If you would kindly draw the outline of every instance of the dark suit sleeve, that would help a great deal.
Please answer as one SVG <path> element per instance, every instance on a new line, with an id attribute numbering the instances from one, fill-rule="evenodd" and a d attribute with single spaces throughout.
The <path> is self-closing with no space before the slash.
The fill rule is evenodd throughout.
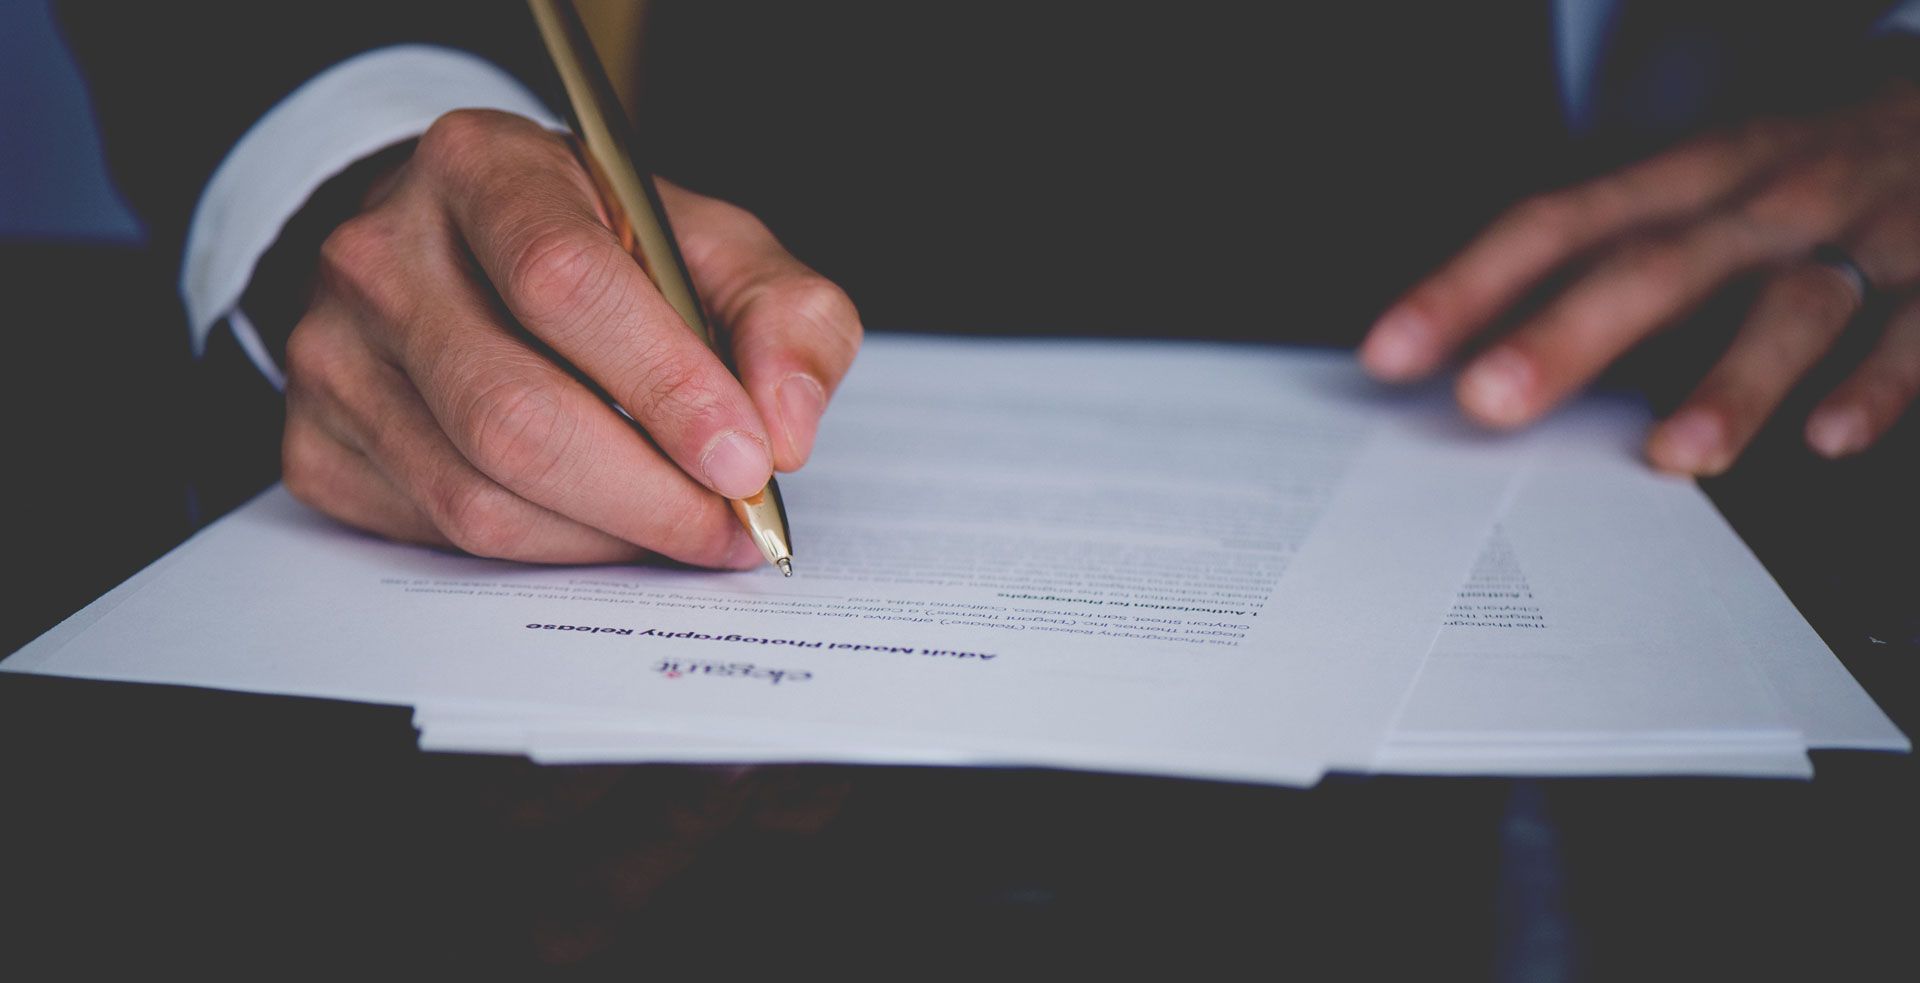
<path id="1" fill-rule="evenodd" d="M 57 16 L 89 86 L 111 172 L 122 193 L 147 226 L 150 244 L 176 270 L 194 203 L 220 160 L 254 122 L 306 80 L 355 54 L 395 44 L 428 43 L 470 51 L 508 70 L 546 98 L 551 91 L 534 28 L 523 4 L 498 0 L 382 0 L 340 0 L 293 4 L 212 0 L 159 3 L 59 1 Z"/>
<path id="2" fill-rule="evenodd" d="M 331 0 L 293 4 L 215 0 L 150 3 L 59 0 L 56 14 L 89 86 L 111 173 L 148 231 L 150 260 L 168 283 L 178 280 L 189 219 L 213 171 L 244 133 L 290 92 L 329 67 L 360 53 L 397 44 L 425 43 L 469 51 L 507 70 L 552 104 L 550 75 L 524 4 L 511 0 L 388 0 Z M 215 329 L 178 392 L 188 426 L 183 445 L 198 521 L 215 519 L 276 479 L 284 402 L 253 367 L 229 330 Z M 381 162 L 369 160 L 317 189 L 258 263 L 243 302 L 271 356 L 283 366 L 285 339 L 303 309 L 319 240 L 358 205 L 356 189 Z"/>

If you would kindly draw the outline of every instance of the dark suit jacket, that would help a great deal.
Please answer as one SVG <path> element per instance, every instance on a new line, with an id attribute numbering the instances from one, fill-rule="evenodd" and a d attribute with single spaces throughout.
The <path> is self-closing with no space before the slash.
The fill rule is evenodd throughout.
<path id="1" fill-rule="evenodd" d="M 1510 200 L 1608 158 L 1564 138 L 1547 0 L 1159 5 L 1041 2 L 951 4 L 698 0 L 657 4 L 650 27 L 641 126 L 655 170 L 758 212 L 796 253 L 850 290 L 869 325 L 883 328 L 1073 332 L 1350 342 L 1379 308 Z M 187 218 L 210 172 L 248 126 L 303 81 L 346 56 L 383 45 L 419 41 L 473 50 L 550 95 L 552 89 L 530 20 L 519 3 L 337 0 L 319 4 L 236 2 L 105 4 L 65 2 L 61 17 L 92 87 L 114 175 L 150 230 L 158 261 L 176 270 Z M 1718 66 L 1733 81 L 1711 112 L 1728 114 L 1828 91 L 1884 0 L 1754 5 L 1721 0 L 1623 0 L 1730 27 L 1742 55 Z M 292 327 L 318 239 L 353 207 L 350 178 L 341 194 L 321 194 L 266 261 L 244 305 L 272 342 Z"/>
<path id="2" fill-rule="evenodd" d="M 657 170 L 760 211 L 798 254 L 840 279 L 880 326 L 1141 332 L 1241 336 L 1345 333 L 1512 196 L 1567 176 L 1546 0 L 1486 0 L 1480 3 L 1130 4 L 1020 2 L 954 5 L 706 0 L 656 5 L 643 121 Z M 276 101 L 326 66 L 367 48 L 416 40 L 473 50 L 547 92 L 550 88 L 529 21 L 520 3 L 335 0 L 327 3 L 64 4 L 63 21 L 93 87 L 115 176 L 171 260 L 200 187 L 232 142 Z M 1734 104 L 1823 89 L 1886 0 L 1758 5 L 1718 0 L 1664 0 L 1736 35 L 1740 55 L 1719 68 L 1749 84 L 1730 86 Z"/>

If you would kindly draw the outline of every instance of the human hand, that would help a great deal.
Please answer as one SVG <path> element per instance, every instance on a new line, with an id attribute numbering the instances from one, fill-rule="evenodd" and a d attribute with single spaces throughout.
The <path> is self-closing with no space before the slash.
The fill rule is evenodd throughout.
<path id="1" fill-rule="evenodd" d="M 1698 139 L 1598 180 L 1534 198 L 1513 208 L 1384 314 L 1360 347 L 1361 363 L 1378 378 L 1397 381 L 1428 376 L 1465 343 L 1487 332 L 1552 277 L 1566 276 L 1565 285 L 1503 337 L 1469 360 L 1457 381 L 1457 398 L 1469 416 L 1492 427 L 1528 424 L 1589 381 L 1638 342 L 1677 321 L 1736 279 L 1758 274 L 1764 282 L 1729 348 L 1679 408 L 1652 431 L 1647 444 L 1648 459 L 1663 470 L 1706 475 L 1728 468 L 1766 420 L 1862 310 L 1864 289 L 1842 265 L 1823 261 L 1821 247 L 1837 248 L 1894 301 L 1872 353 L 1812 412 L 1804 432 L 1809 445 L 1828 458 L 1861 452 L 1889 429 L 1920 392 L 1920 89 L 1902 82 L 1864 105 L 1820 116 L 1764 121 Z"/>
<path id="2" fill-rule="evenodd" d="M 457 111 L 435 122 L 405 162 L 375 185 L 362 212 L 339 226 L 323 244 L 313 300 L 288 341 L 288 415 L 282 452 L 285 483 L 294 496 L 336 519 L 393 538 L 522 561 L 566 563 L 626 562 L 651 552 L 698 565 L 744 567 L 760 563 L 759 553 L 722 499 L 747 497 L 765 486 L 773 470 L 794 471 L 808 458 L 827 399 L 854 359 L 863 330 L 845 294 L 787 253 L 761 223 L 739 208 L 660 182 L 660 192 L 699 293 L 730 344 L 739 379 L 688 328 L 614 238 L 589 177 L 565 140 L 522 118 L 488 111 Z M 561 359 L 632 414 L 643 435 L 562 364 Z"/>

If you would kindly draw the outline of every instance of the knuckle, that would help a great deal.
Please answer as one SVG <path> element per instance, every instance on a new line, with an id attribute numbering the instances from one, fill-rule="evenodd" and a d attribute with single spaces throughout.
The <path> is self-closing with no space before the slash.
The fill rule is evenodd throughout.
<path id="1" fill-rule="evenodd" d="M 781 304 L 797 318 L 825 327 L 836 327 L 847 324 L 858 326 L 858 314 L 850 297 L 834 283 L 815 273 L 793 279 L 780 290 Z"/>
<path id="2" fill-rule="evenodd" d="M 435 494 L 434 514 L 441 532 L 459 549 L 477 556 L 506 559 L 514 556 L 532 533 L 532 525 L 526 511 L 511 494 L 499 486 L 477 478 L 454 481 Z"/>
<path id="3" fill-rule="evenodd" d="M 342 222 L 322 241 L 317 269 L 321 283 L 328 289 L 348 298 L 372 311 L 392 317 L 405 308 L 411 290 L 401 270 L 408 252 L 401 244 L 402 233 L 391 221 L 377 213 L 362 213 Z"/>
<path id="4" fill-rule="evenodd" d="M 311 318 L 305 318 L 298 322 L 288 337 L 286 349 L 287 373 L 289 380 L 311 385 L 325 377 L 331 358 L 329 350 L 331 343 Z"/>
<path id="5" fill-rule="evenodd" d="M 567 142 L 528 119 L 502 111 L 482 109 L 460 109 L 442 115 L 421 135 L 413 154 L 438 183 L 460 197 L 491 203 L 501 196 L 517 194 L 529 181 L 547 178 L 560 169 L 576 177 L 583 192 L 591 196 L 593 188 Z"/>
<path id="6" fill-rule="evenodd" d="M 743 310 L 743 318 L 755 323 L 755 329 L 744 334 L 744 343 L 756 349 L 773 350 L 791 347 L 796 338 L 802 340 L 805 354 L 838 372 L 850 365 L 863 341 L 864 330 L 857 308 L 846 292 L 822 275 L 807 273 L 778 279 L 760 288 Z"/>
<path id="7" fill-rule="evenodd" d="M 437 118 L 421 136 L 415 154 L 430 162 L 442 164 L 469 158 L 497 136 L 503 114 L 495 111 L 475 109 L 458 109 L 446 113 Z"/>
<path id="8" fill-rule="evenodd" d="M 849 362 L 864 334 L 858 311 L 846 292 L 829 280 L 816 274 L 809 274 L 792 280 L 777 290 L 775 304 L 791 317 L 812 329 L 815 335 L 840 343 L 846 350 L 842 353 Z"/>
<path id="9" fill-rule="evenodd" d="M 554 226 L 532 235 L 514 252 L 505 283 L 510 306 L 524 318 L 541 321 L 565 321 L 568 315 L 587 310 L 603 297 L 611 283 L 612 268 L 606 247 L 568 226 Z"/>
<path id="10" fill-rule="evenodd" d="M 1774 288 L 1774 300 L 1788 317 L 1798 322 L 1821 329 L 1825 332 L 1836 331 L 1852 316 L 1858 303 L 1857 291 L 1843 272 L 1824 266 L 1816 266 L 1779 280 Z"/>
<path id="11" fill-rule="evenodd" d="M 360 214 L 346 220 L 333 229 L 322 242 L 319 253 L 320 268 L 325 272 L 339 275 L 350 281 L 355 280 L 365 271 L 379 268 L 391 256 L 392 234 L 385 224 L 369 214 Z"/>
<path id="12" fill-rule="evenodd" d="M 646 420 L 671 419 L 699 420 L 705 417 L 723 402 L 723 393 L 696 351 L 669 352 L 664 345 L 657 345 L 641 354 L 644 367 L 638 374 L 642 381 L 626 407 Z"/>
<path id="13" fill-rule="evenodd" d="M 1645 295 L 1666 297 L 1682 289 L 1687 282 L 1686 265 L 1677 261 L 1680 257 L 1676 255 L 1680 247 L 1676 242 L 1666 239 L 1649 239 L 1633 242 L 1621 248 L 1610 265 L 1613 272 L 1632 284 L 1634 289 Z"/>
<path id="14" fill-rule="evenodd" d="M 1628 171 L 1604 177 L 1559 194 L 1566 202 L 1565 208 L 1569 217 L 1563 221 L 1568 228 L 1582 230 L 1597 227 L 1617 227 L 1629 218 L 1641 199 L 1646 196 L 1646 179 L 1641 172 Z"/>
<path id="15" fill-rule="evenodd" d="M 1749 201 L 1744 210 L 1748 218 L 1761 227 L 1798 239 L 1823 236 L 1833 226 L 1842 209 L 1842 183 L 1828 165 L 1803 168 L 1787 176 Z"/>
<path id="16" fill-rule="evenodd" d="M 336 335 L 319 319 L 310 316 L 298 322 L 287 339 L 286 364 L 289 386 L 311 393 L 338 397 L 349 388 L 346 384 L 350 369 L 347 356 L 347 346 L 341 344 Z"/>
<path id="17" fill-rule="evenodd" d="M 533 379 L 509 378 L 480 389 L 469 404 L 465 418 L 468 432 L 469 453 L 476 467 L 503 484 L 520 487 L 544 485 L 566 459 L 574 428 L 553 388 Z"/>
<path id="18" fill-rule="evenodd" d="M 1576 240 L 1583 211 L 1576 195 L 1571 192 L 1551 192 L 1534 196 L 1520 202 L 1509 211 L 1505 225 L 1511 229 L 1520 230 L 1539 241 L 1543 249 L 1564 249 Z"/>

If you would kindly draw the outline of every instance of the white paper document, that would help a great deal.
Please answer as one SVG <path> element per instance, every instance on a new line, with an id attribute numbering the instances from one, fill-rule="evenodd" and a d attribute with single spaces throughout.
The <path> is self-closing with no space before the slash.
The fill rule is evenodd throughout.
<path id="1" fill-rule="evenodd" d="M 1650 421 L 1637 402 L 1591 397 L 1541 427 L 1537 457 L 1454 607 L 1376 765 L 1379 770 L 1460 773 L 1751 773 L 1770 759 L 1782 775 L 1807 771 L 1805 747 L 1907 751 L 1908 741 L 1860 689 L 1693 483 L 1656 474 L 1641 464 L 1637 446 Z"/>
<path id="2" fill-rule="evenodd" d="M 382 542 L 312 515 L 277 488 L 216 525 L 4 663 L 2 669 L 416 705 L 425 749 L 522 753 L 541 761 L 832 761 L 940 765 L 1033 765 L 1309 785 L 1324 771 L 1804 775 L 1808 739 L 1892 750 L 1906 745 L 1692 485 L 1649 476 L 1624 439 L 1642 411 L 1599 400 L 1523 437 L 1491 437 L 1463 425 L 1442 392 L 1394 393 L 1365 382 L 1344 353 L 1182 344 L 952 340 L 877 336 L 837 397 L 809 468 L 783 482 L 796 541 L 796 576 L 651 567 L 534 568 Z"/>
<path id="3" fill-rule="evenodd" d="M 1799 742 L 1799 732 L 1777 705 L 1762 674 L 1749 658 L 1717 595 L 1670 532 L 1668 516 L 1635 480 L 1616 480 L 1607 468 L 1573 464 L 1534 467 L 1450 612 L 1393 735 L 1392 743 L 1494 744 L 1539 737 L 1563 744 L 1665 744 L 1697 738 L 1723 743 L 1739 738 L 1762 743 Z"/>
<path id="4" fill-rule="evenodd" d="M 1907 741 L 1851 680 L 1692 483 L 1653 474 L 1640 463 L 1637 444 L 1648 420 L 1638 401 L 1592 398 L 1541 427 L 1526 476 L 1457 597 L 1398 725 L 1373 762 L 1374 771 L 1434 774 L 1713 774 L 1803 777 L 1811 773 L 1806 746 L 1904 750 Z M 424 746 L 452 750 L 520 751 L 544 761 L 636 761 L 841 759 L 846 752 L 820 747 L 691 744 L 650 732 L 643 722 L 532 712 L 521 706 L 428 703 L 416 715 Z"/>
<path id="5" fill-rule="evenodd" d="M 961 759 L 1307 783 L 1327 767 L 1363 767 L 1372 757 L 1516 471 L 1517 451 L 1384 398 L 1339 355 L 1229 347 L 892 340 L 871 345 L 837 401 L 812 465 L 786 487 L 798 551 L 796 577 L 629 567 L 542 570 L 379 542 L 334 526 L 274 491 L 187 544 L 161 572 L 57 648 L 33 647 L 5 663 L 8 669 L 390 702 L 505 701 L 642 720 L 666 735 L 924 748 Z"/>
<path id="6" fill-rule="evenodd" d="M 1394 732 L 1372 762 L 1376 771 L 1433 774 L 1707 774 L 1803 777 L 1811 773 L 1807 746 L 1905 751 L 1906 739 L 1867 698 L 1692 483 L 1646 469 L 1637 452 L 1649 418 L 1638 400 L 1592 397 L 1556 416 L 1534 432 L 1525 476 L 1462 586 Z M 841 760 L 850 752 L 825 746 L 716 744 L 655 734 L 641 721 L 533 711 L 520 704 L 463 705 L 439 702 L 422 705 L 415 716 L 426 748 L 522 752 L 542 761 Z M 943 763 L 931 751 L 916 763 Z"/>

